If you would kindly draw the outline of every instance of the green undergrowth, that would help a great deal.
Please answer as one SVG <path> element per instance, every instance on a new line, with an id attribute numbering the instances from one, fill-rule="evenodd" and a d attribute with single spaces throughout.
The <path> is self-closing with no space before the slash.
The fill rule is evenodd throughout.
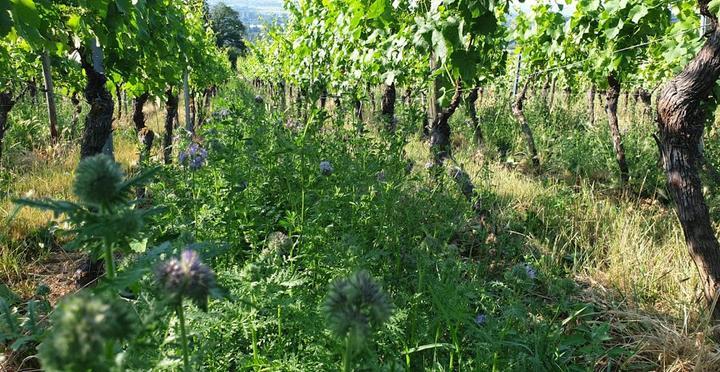
<path id="1" fill-rule="evenodd" d="M 411 124 L 401 128 L 397 137 L 378 133 L 371 127 L 361 136 L 343 120 L 311 115 L 308 126 L 290 131 L 278 111 L 256 104 L 252 93 L 241 85 L 232 88 L 213 104 L 229 110 L 230 116 L 203 127 L 201 135 L 210 153 L 208 166 L 194 173 L 166 173 L 153 188 L 153 199 L 170 209 L 157 226 L 165 226 L 163 236 L 195 235 L 197 240 L 223 242 L 223 253 L 214 262 L 220 284 L 229 292 L 229 300 L 211 303 L 209 313 L 191 312 L 189 316 L 202 365 L 211 370 L 338 370 L 344 344 L 330 334 L 321 307 L 331 281 L 361 269 L 368 270 L 382 285 L 394 305 L 393 316 L 352 359 L 355 370 L 591 370 L 599 368 L 618 368 L 634 351 L 611 342 L 610 322 L 602 321 L 594 305 L 577 299 L 581 288 L 569 274 L 576 259 L 538 247 L 530 237 L 554 229 L 531 208 L 536 202 L 549 203 L 563 201 L 564 194 L 528 200 L 524 211 L 515 192 L 493 188 L 493 169 L 484 164 L 476 187 L 483 206 L 479 212 L 460 194 L 452 179 L 442 173 L 433 175 L 423 167 L 429 156 L 417 140 L 402 141 L 406 134 L 418 131 Z M 155 364 L 172 351 L 149 348 L 138 350 L 137 368 Z M 320 172 L 320 161 L 330 161 L 334 171 L 327 177 Z M 147 344 L 158 345 L 167 334 L 159 331 L 147 337 L 158 339 Z M 292 244 L 274 244 L 280 233 L 290 237 Z"/>
<path id="2" fill-rule="evenodd" d="M 341 109 L 311 109 L 304 123 L 265 93 L 236 82 L 222 89 L 214 100 L 210 121 L 199 128 L 195 141 L 208 152 L 207 163 L 195 170 L 176 165 L 163 167 L 147 189 L 147 202 L 159 208 L 120 260 L 118 288 L 133 294 L 127 299 L 142 321 L 131 341 L 123 343 L 119 359 L 127 370 L 178 370 L 181 366 L 178 328 L 188 329 L 190 364 L 197 370 L 338 371 L 347 359 L 349 370 L 366 371 L 466 370 L 493 371 L 681 370 L 686 365 L 715 366 L 716 344 L 707 341 L 703 317 L 696 303 L 698 284 L 679 227 L 664 195 L 649 122 L 629 114 L 622 120 L 631 170 L 631 183 L 619 186 L 612 150 L 602 117 L 589 127 L 581 108 L 547 110 L 531 103 L 526 114 L 536 134 L 542 169 L 530 169 L 517 126 L 502 100 L 489 101 L 480 107 L 484 144 L 477 146 L 464 111 L 453 116 L 453 161 L 445 167 L 459 166 L 469 174 L 476 190 L 473 200 L 467 200 L 447 170 L 426 167 L 431 157 L 420 130 L 423 116 L 418 104 L 398 106 L 398 133 L 388 134 L 372 119 L 362 125 Z M 333 334 L 323 306 L 332 283 L 364 269 L 380 284 L 392 304 L 392 316 L 353 349 Z M 189 246 L 199 250 L 216 273 L 221 295 L 210 301 L 207 312 L 187 306 L 183 323 L 166 307 L 152 273 L 152 262 Z M 74 161 L 54 164 L 59 170 L 38 196 L 67 195 Z M 118 159 L 132 173 L 141 167 L 132 146 L 119 146 Z M 42 179 L 40 170 L 26 173 L 14 189 L 14 194 Z M 26 208 L 18 220 L 43 221 L 43 216 Z M 120 131 L 118 144 L 131 144 L 131 132 Z M 186 151 L 188 139 L 176 141 L 175 152 Z M 26 231 L 46 231 L 35 223 L 27 223 Z M 708 145 L 707 158 L 712 164 L 715 149 Z M 711 210 L 718 206 L 709 192 Z"/>

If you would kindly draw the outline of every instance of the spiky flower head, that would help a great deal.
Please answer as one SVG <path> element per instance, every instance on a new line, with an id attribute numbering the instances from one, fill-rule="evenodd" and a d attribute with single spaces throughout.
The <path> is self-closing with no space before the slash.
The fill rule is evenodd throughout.
<path id="1" fill-rule="evenodd" d="M 538 273 L 537 269 L 530 264 L 526 262 L 525 263 L 515 264 L 507 274 L 511 277 L 522 280 L 533 280 L 537 279 Z"/>
<path id="2" fill-rule="evenodd" d="M 208 297 L 216 285 L 214 272 L 206 265 L 202 263 L 198 254 L 196 251 L 188 249 L 182 252 L 180 258 L 173 258 L 162 263 L 156 268 L 156 277 L 158 282 L 162 287 L 173 302 L 178 302 L 183 298 L 187 298 L 194 302 L 198 307 L 205 311 L 207 310 Z"/>
<path id="3" fill-rule="evenodd" d="M 270 234 L 267 239 L 267 247 L 270 251 L 281 255 L 285 254 L 289 251 L 293 244 L 292 240 L 285 232 L 277 231 Z"/>
<path id="4" fill-rule="evenodd" d="M 535 268 L 530 264 L 528 263 L 524 263 L 523 266 L 525 273 L 529 279 L 536 279 L 537 277 L 537 272 Z"/>
<path id="5" fill-rule="evenodd" d="M 462 167 L 454 166 L 448 168 L 448 175 L 457 183 L 460 188 L 463 195 L 470 199 L 474 193 L 474 186 L 471 179 L 470 175 L 461 168 Z"/>
<path id="6" fill-rule="evenodd" d="M 320 171 L 322 175 L 327 176 L 331 175 L 334 169 L 329 161 L 322 161 L 319 165 Z"/>
<path id="7" fill-rule="evenodd" d="M 230 110 L 226 109 L 228 108 L 223 108 L 223 109 L 213 112 L 212 115 L 213 116 L 217 118 L 222 120 L 230 116 Z"/>
<path id="8" fill-rule="evenodd" d="M 99 154 L 82 160 L 77 167 L 73 187 L 73 191 L 78 198 L 84 203 L 95 206 L 107 206 L 122 201 L 124 196 L 122 191 L 124 176 L 119 164 L 114 161 L 108 156 L 104 154 Z"/>
<path id="9" fill-rule="evenodd" d="M 386 322 L 391 316 L 393 307 L 387 296 L 380 286 L 367 271 L 362 270 L 346 278 L 336 280 L 331 286 L 323 306 L 323 310 L 328 320 L 328 327 L 339 337 L 349 337 L 352 342 L 361 343 L 367 338 L 372 330 L 376 329 Z"/>
<path id="10" fill-rule="evenodd" d="M 386 175 L 384 170 L 382 170 L 378 172 L 376 176 L 378 182 L 383 183 L 386 181 Z"/>
<path id="11" fill-rule="evenodd" d="M 126 302 L 119 300 L 110 301 L 84 295 L 76 295 L 63 300 L 53 313 L 51 319 L 52 326 L 48 335 L 38 347 L 39 356 L 44 369 L 48 371 L 67 371 L 108 370 L 115 364 L 114 355 L 108 355 L 107 345 L 109 341 L 127 339 L 133 334 L 138 318 Z"/>
<path id="12" fill-rule="evenodd" d="M 201 168 L 205 163 L 208 155 L 207 151 L 203 148 L 197 143 L 193 142 L 186 150 L 180 152 L 178 158 L 178 162 L 182 165 L 187 165 L 192 171 L 197 170 Z"/>

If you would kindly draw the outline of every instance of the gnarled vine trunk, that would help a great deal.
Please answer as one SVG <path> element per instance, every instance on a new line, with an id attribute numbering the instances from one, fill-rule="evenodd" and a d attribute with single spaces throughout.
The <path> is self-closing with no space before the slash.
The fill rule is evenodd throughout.
<path id="1" fill-rule="evenodd" d="M 548 101 L 550 89 L 550 80 L 546 79 L 542 87 L 541 92 L 541 97 L 542 103 L 547 109 L 549 101 L 548 103 Z"/>
<path id="2" fill-rule="evenodd" d="M 112 130 L 114 103 L 112 96 L 106 87 L 106 78 L 104 73 L 96 71 L 95 67 L 83 56 L 81 59 L 81 64 L 85 72 L 87 78 L 87 82 L 84 93 L 86 100 L 90 106 L 90 110 L 86 116 L 80 152 L 81 158 L 85 158 L 91 156 L 102 153 L 111 136 Z"/>
<path id="3" fill-rule="evenodd" d="M 363 119 L 362 104 L 359 98 L 354 98 L 354 113 L 355 117 L 358 121 L 362 123 Z"/>
<path id="4" fill-rule="evenodd" d="M 396 93 L 396 89 L 394 81 L 392 84 L 384 86 L 384 87 L 381 105 L 381 114 L 387 130 L 391 133 L 395 131 L 395 113 Z"/>
<path id="5" fill-rule="evenodd" d="M 37 90 L 38 92 L 37 83 L 35 77 L 34 77 L 29 81 L 27 83 L 27 87 L 28 93 L 31 99 L 31 101 L 33 105 L 37 105 Z"/>
<path id="6" fill-rule="evenodd" d="M 532 163 L 535 168 L 539 168 L 540 163 L 532 131 L 524 114 L 523 107 L 527 92 L 531 80 L 529 77 L 519 92 L 515 100 L 512 105 L 512 110 L 513 114 L 520 125 L 528 150 L 528 155 L 530 156 Z"/>
<path id="7" fill-rule="evenodd" d="M 649 116 L 651 115 L 652 107 L 651 109 L 652 103 L 651 104 L 652 99 L 652 95 L 648 90 L 640 88 L 639 93 L 639 97 L 644 106 L 643 113 L 644 116 Z"/>
<path id="8" fill-rule="evenodd" d="M 57 120 L 57 112 L 55 100 L 54 88 L 51 71 L 51 62 L 49 54 L 47 51 L 43 51 L 41 58 L 45 90 L 50 128 L 51 140 L 53 144 L 57 144 L 59 139 Z"/>
<path id="9" fill-rule="evenodd" d="M 146 118 L 143 109 L 145 104 L 149 98 L 149 93 L 144 93 L 133 99 L 133 113 L 132 117 L 139 140 L 142 146 L 142 149 L 140 155 L 140 160 L 146 159 L 149 157 L 153 142 L 156 134 L 146 126 Z"/>
<path id="10" fill-rule="evenodd" d="M 436 120 L 439 115 L 440 110 L 438 102 L 439 89 L 438 78 L 434 78 L 430 83 L 426 98 L 427 102 L 427 119 L 423 129 L 423 139 L 430 137 L 434 121 Z M 430 56 L 430 72 L 435 71 L 438 67 L 438 65 L 434 54 Z"/>
<path id="11" fill-rule="evenodd" d="M 450 136 L 451 130 L 449 124 L 449 120 L 458 107 L 462 99 L 462 83 L 459 78 L 455 84 L 455 91 L 448 108 L 438 112 L 431 125 L 430 130 L 430 144 L 431 152 L 434 157 L 434 163 L 437 165 L 442 165 L 444 160 L 451 156 L 451 149 Z"/>
<path id="12" fill-rule="evenodd" d="M 320 98 L 320 108 L 324 110 L 326 107 L 327 102 L 328 94 L 327 88 L 323 88 Z"/>
<path id="13" fill-rule="evenodd" d="M 166 103 L 165 131 L 163 139 L 163 156 L 165 164 L 172 164 L 172 155 L 174 119 L 177 115 L 178 111 L 179 99 L 178 94 L 174 93 L 172 88 L 168 88 L 165 93 Z"/>
<path id="14" fill-rule="evenodd" d="M 556 84 L 556 76 L 553 76 L 552 79 L 550 94 L 548 105 L 548 108 L 550 112 L 552 112 L 555 98 Z"/>
<path id="15" fill-rule="evenodd" d="M 122 103 L 122 97 L 121 84 L 115 84 L 115 90 L 117 101 L 117 109 L 118 107 L 117 113 L 118 115 L 117 120 L 120 121 L 122 117 L 122 109 L 121 111 Z"/>
<path id="16" fill-rule="evenodd" d="M 8 120 L 9 114 L 15 103 L 12 94 L 9 92 L 0 92 L 0 159 L 2 159 L 2 155 L 3 145 L 4 136 L 9 126 Z"/>
<path id="17" fill-rule="evenodd" d="M 82 106 L 76 92 L 71 95 L 71 102 L 74 108 L 72 117 L 71 126 L 71 135 L 74 139 L 77 133 L 77 129 L 79 122 L 80 116 L 82 112 Z"/>
<path id="18" fill-rule="evenodd" d="M 212 111 L 212 102 L 211 98 L 213 97 L 213 87 L 209 88 L 206 88 L 203 94 L 203 104 L 199 113 L 198 114 L 198 119 L 197 124 L 199 128 L 204 122 L 208 112 Z"/>
<path id="19" fill-rule="evenodd" d="M 568 86 L 564 88 L 565 102 L 565 106 L 568 111 L 571 108 L 572 104 L 571 100 L 572 98 L 572 89 Z"/>
<path id="20" fill-rule="evenodd" d="M 482 131 L 479 119 L 477 114 L 476 103 L 478 99 L 480 87 L 476 85 L 470 92 L 466 98 L 466 102 L 468 113 L 469 118 L 470 118 L 474 133 L 474 140 L 477 145 L 482 145 L 483 140 Z"/>
<path id="21" fill-rule="evenodd" d="M 620 83 L 613 74 L 608 76 L 608 82 L 609 86 L 607 92 L 607 110 L 611 134 L 613 142 L 613 146 L 616 158 L 620 171 L 620 175 L 622 183 L 627 183 L 629 179 L 629 172 L 622 141 L 622 137 L 619 129 L 617 113 L 618 103 L 621 88 Z"/>
<path id="22" fill-rule="evenodd" d="M 715 235 L 707 206 L 705 202 L 698 170 L 701 153 L 700 147 L 708 111 L 705 104 L 720 74 L 720 31 L 717 24 L 717 18 L 707 10 L 708 0 L 699 0 L 700 11 L 709 21 L 710 25 L 705 44 L 683 71 L 662 88 L 657 100 L 658 124 L 659 133 L 658 140 L 664 170 L 667 176 L 667 185 L 671 195 L 676 204 L 678 219 L 683 229 L 689 252 L 698 269 L 708 305 L 713 306 L 720 289 L 720 245 Z M 717 305 L 712 313 L 713 320 L 720 320 L 720 309 Z"/>
<path id="23" fill-rule="evenodd" d="M 195 128 L 196 124 L 196 120 L 198 113 L 198 111 L 196 101 L 196 92 L 192 91 L 189 96 L 189 103 L 190 115 L 188 119 L 187 120 L 187 129 L 192 131 Z"/>
<path id="24" fill-rule="evenodd" d="M 149 93 L 144 93 L 134 98 L 133 104 L 133 113 L 132 117 L 135 128 L 138 133 L 146 127 L 146 122 L 144 113 L 143 108 L 149 97 Z"/>
<path id="25" fill-rule="evenodd" d="M 595 97 L 596 91 L 595 84 L 594 86 L 593 84 L 588 92 L 588 105 L 589 123 L 591 127 L 595 125 Z"/>

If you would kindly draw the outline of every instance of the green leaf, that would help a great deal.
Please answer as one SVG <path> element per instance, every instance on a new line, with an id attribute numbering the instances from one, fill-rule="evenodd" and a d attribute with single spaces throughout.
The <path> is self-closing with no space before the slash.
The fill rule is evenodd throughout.
<path id="1" fill-rule="evenodd" d="M 447 58 L 448 49 L 446 43 L 445 39 L 442 33 L 438 30 L 433 30 L 432 35 L 432 47 L 434 52 L 436 56 L 439 60 L 444 62 Z"/>
<path id="2" fill-rule="evenodd" d="M 377 18 L 383 14 L 385 12 L 386 4 L 385 0 L 375 0 L 375 2 L 369 7 L 367 15 L 368 19 L 373 19 Z"/>
<path id="3" fill-rule="evenodd" d="M 10 2 L 0 2 L 0 37 L 3 37 L 9 33 L 12 27 L 12 20 L 10 14 Z"/>
<path id="4" fill-rule="evenodd" d="M 67 23 L 68 27 L 69 27 L 74 30 L 78 30 L 81 19 L 81 17 L 80 16 L 76 14 L 72 14 L 68 19 L 66 23 Z"/>
<path id="5" fill-rule="evenodd" d="M 451 56 L 451 60 L 452 64 L 457 70 L 464 81 L 468 82 L 473 81 L 477 71 L 477 59 L 475 55 L 467 51 L 463 50 L 457 50 L 452 52 Z"/>
<path id="6" fill-rule="evenodd" d="M 643 4 L 638 4 L 631 9 L 628 15 L 632 22 L 638 24 L 639 20 L 646 16 L 648 13 L 648 8 Z"/>
<path id="7" fill-rule="evenodd" d="M 624 22 L 620 19 L 618 19 L 618 22 L 616 26 L 605 31 L 606 37 L 609 39 L 614 39 L 618 36 L 624 25 Z"/>
<path id="8" fill-rule="evenodd" d="M 13 305 L 19 302 L 20 302 L 21 298 L 11 290 L 8 286 L 3 283 L 0 283 L 0 298 L 4 299 L 8 305 Z"/>
<path id="9" fill-rule="evenodd" d="M 720 13 L 720 0 L 712 0 L 708 5 L 708 7 L 709 11 L 713 14 L 716 14 Z"/>
<path id="10" fill-rule="evenodd" d="M 39 27 L 40 23 L 40 18 L 38 14 L 37 9 L 33 0 L 13 0 L 13 12 L 15 16 L 17 22 L 35 28 Z"/>

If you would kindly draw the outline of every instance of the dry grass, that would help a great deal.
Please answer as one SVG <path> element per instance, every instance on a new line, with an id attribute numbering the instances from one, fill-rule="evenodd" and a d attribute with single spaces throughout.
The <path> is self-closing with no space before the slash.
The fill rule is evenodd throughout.
<path id="1" fill-rule="evenodd" d="M 614 365 L 639 367 L 643 366 L 648 370 L 657 370 L 677 372 L 686 371 L 720 371 L 720 347 L 710 339 L 710 335 L 718 335 L 718 326 L 711 327 L 706 320 L 693 322 L 689 317 L 689 310 L 685 308 L 685 316 L 679 320 L 657 313 L 647 313 L 622 303 L 622 294 L 615 290 L 609 290 L 591 277 L 577 278 L 588 286 L 580 295 L 582 300 L 596 305 L 603 321 L 610 323 L 615 343 L 628 349 L 637 350 L 637 353 L 623 360 L 612 361 Z"/>
<path id="2" fill-rule="evenodd" d="M 575 258 L 570 270 L 577 282 L 588 288 L 581 295 L 581 299 L 597 305 L 604 317 L 611 325 L 615 343 L 638 352 L 624 361 L 613 361 L 612 366 L 646 366 L 648 370 L 679 371 L 720 371 L 720 347 L 708 337 L 719 330 L 710 327 L 702 312 L 697 272 L 688 255 L 682 232 L 673 211 L 655 201 L 597 189 L 591 184 L 569 186 L 563 182 L 531 175 L 493 163 L 484 164 L 484 155 L 479 152 L 462 151 L 455 154 L 456 159 L 472 177 L 476 187 L 488 189 L 497 196 L 500 204 L 495 211 L 500 219 L 531 213 L 542 221 L 544 229 L 533 234 L 523 234 L 529 254 L 542 254 L 554 258 L 556 262 L 565 263 L 564 258 L 571 256 Z M 430 158 L 426 144 L 415 141 L 408 145 L 407 152 L 420 163 Z"/>
<path id="3" fill-rule="evenodd" d="M 28 208 L 17 209 L 11 199 L 19 197 L 72 199 L 71 185 L 75 168 L 79 160 L 79 148 L 73 144 L 62 144 L 49 151 L 41 149 L 23 153 L 12 160 L 13 166 L 8 168 L 12 172 L 11 181 L 0 199 L 0 217 L 4 222 L 0 228 L 0 279 L 7 283 L 21 294 L 28 294 L 32 292 L 41 278 L 53 274 L 46 270 L 41 270 L 42 262 L 53 259 L 47 255 L 57 244 L 54 238 L 46 233 L 47 227 L 54 221 L 52 213 Z M 127 172 L 136 163 L 137 148 L 132 131 L 127 122 L 122 122 L 115 137 L 115 159 L 122 164 Z"/>
<path id="4" fill-rule="evenodd" d="M 46 236 L 46 227 L 54 221 L 51 213 L 25 208 L 18 210 L 12 202 L 12 198 L 23 197 L 65 199 L 72 199 L 71 185 L 75 168 L 79 160 L 79 149 L 77 143 L 64 143 L 54 147 L 28 151 L 7 160 L 7 169 L 11 174 L 11 179 L 6 190 L 0 190 L 0 217 L 4 222 L 0 228 L 0 279 L 22 294 L 31 294 L 42 276 L 53 275 L 47 270 L 42 270 L 41 267 L 59 267 L 48 254 L 57 245 L 52 237 Z M 115 123 L 114 150 L 116 159 L 128 173 L 137 165 L 138 155 L 137 141 L 131 120 L 131 113 L 124 113 L 120 121 Z M 159 162 L 162 155 L 160 146 L 164 129 L 165 111 L 161 101 L 150 101 L 145 105 L 146 125 L 157 134 L 152 154 L 155 160 Z M 183 100 L 180 96 L 179 122 L 184 122 Z M 65 275 L 59 271 L 56 275 Z"/>

